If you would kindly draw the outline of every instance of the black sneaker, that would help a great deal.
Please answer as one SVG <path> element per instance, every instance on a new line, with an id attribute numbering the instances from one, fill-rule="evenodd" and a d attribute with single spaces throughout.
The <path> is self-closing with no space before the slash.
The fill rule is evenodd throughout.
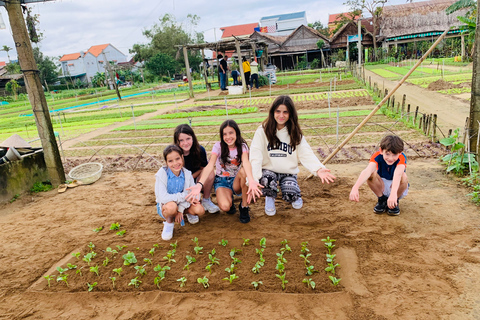
<path id="1" fill-rule="evenodd" d="M 397 201 L 397 205 L 393 208 L 392 209 L 388 208 L 387 213 L 388 215 L 393 216 L 398 216 L 400 213 L 399 205 L 399 201 Z"/>
<path id="2" fill-rule="evenodd" d="M 388 197 L 387 197 L 384 195 L 380 196 L 382 197 L 378 197 L 378 201 L 375 207 L 374 208 L 374 213 L 379 214 L 380 214 L 384 213 L 387 209 L 388 208 L 387 203 Z"/>
<path id="3" fill-rule="evenodd" d="M 226 212 L 227 214 L 232 215 L 236 213 L 236 208 L 232 200 L 232 204 L 230 209 L 228 209 L 230 210 Z"/>
<path id="4" fill-rule="evenodd" d="M 239 207 L 240 215 L 239 219 L 241 223 L 246 223 L 250 222 L 250 220 L 249 207 L 243 207 L 240 203 Z"/>

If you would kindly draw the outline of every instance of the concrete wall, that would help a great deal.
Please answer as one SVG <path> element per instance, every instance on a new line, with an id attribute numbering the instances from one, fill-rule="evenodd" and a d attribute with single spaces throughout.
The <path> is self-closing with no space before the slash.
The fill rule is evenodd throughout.
<path id="1" fill-rule="evenodd" d="M 48 175 L 43 152 L 39 152 L 20 160 L 0 165 L 0 203 L 8 202 L 17 194 L 21 195 L 31 189 L 35 182 L 42 182 L 48 180 Z"/>

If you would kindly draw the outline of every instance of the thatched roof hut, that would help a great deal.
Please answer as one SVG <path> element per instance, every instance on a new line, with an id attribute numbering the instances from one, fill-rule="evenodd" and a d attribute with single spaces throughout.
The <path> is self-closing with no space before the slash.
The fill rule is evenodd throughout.
<path id="1" fill-rule="evenodd" d="M 400 5 L 384 6 L 380 31 L 380 35 L 386 38 L 392 38 L 407 35 L 427 33 L 437 31 L 442 32 L 448 28 L 454 26 L 458 27 L 462 24 L 456 17 L 464 14 L 465 10 L 459 11 L 453 14 L 447 15 L 445 9 L 457 1 L 455 0 L 432 0 L 428 1 L 416 2 Z"/>

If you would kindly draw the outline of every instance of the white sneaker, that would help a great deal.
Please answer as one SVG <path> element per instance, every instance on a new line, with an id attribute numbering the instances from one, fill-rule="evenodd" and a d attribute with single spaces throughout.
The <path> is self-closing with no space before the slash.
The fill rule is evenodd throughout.
<path id="1" fill-rule="evenodd" d="M 292 202 L 292 207 L 295 209 L 301 209 L 303 206 L 303 202 L 302 198 L 298 198 L 296 201 Z"/>
<path id="2" fill-rule="evenodd" d="M 207 199 L 203 198 L 201 202 L 204 209 L 210 213 L 216 213 L 220 211 L 220 208 L 212 202 L 210 198 Z"/>
<path id="3" fill-rule="evenodd" d="M 275 215 L 276 213 L 275 202 L 275 198 L 266 196 L 265 199 L 265 211 L 266 215 L 271 216 Z"/>
<path id="4" fill-rule="evenodd" d="M 187 219 L 190 224 L 195 224 L 199 222 L 199 217 L 196 215 L 194 215 L 187 213 L 186 214 Z"/>
<path id="5" fill-rule="evenodd" d="M 163 222 L 164 226 L 162 233 L 162 239 L 166 241 L 171 240 L 173 236 L 174 224 L 174 222 L 170 223 L 169 223 L 165 221 Z"/>

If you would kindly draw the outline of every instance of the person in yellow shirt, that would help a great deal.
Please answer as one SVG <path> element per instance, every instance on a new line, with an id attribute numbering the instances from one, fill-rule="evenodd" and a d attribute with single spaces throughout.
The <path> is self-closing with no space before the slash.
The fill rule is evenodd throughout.
<path id="1" fill-rule="evenodd" d="M 242 65 L 245 78 L 246 85 L 247 89 L 249 88 L 250 80 L 251 69 L 249 61 L 244 57 L 242 58 L 243 62 Z"/>

